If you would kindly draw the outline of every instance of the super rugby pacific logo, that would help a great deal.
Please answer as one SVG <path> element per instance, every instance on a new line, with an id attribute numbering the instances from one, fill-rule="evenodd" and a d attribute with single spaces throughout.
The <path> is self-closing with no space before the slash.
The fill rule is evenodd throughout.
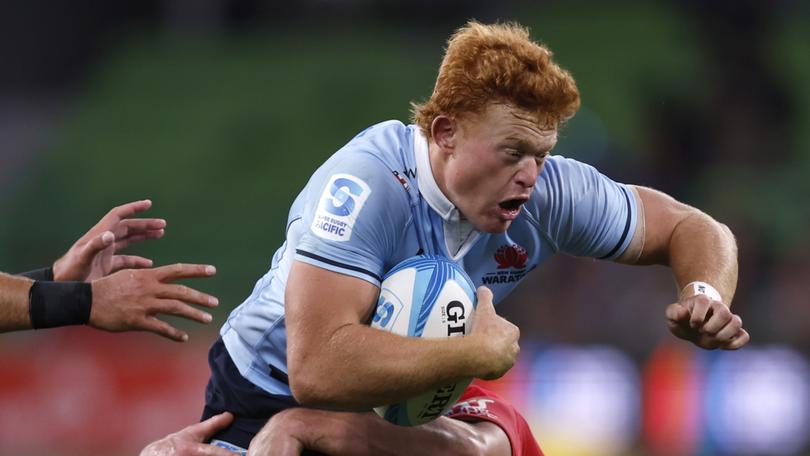
<path id="1" fill-rule="evenodd" d="M 372 322 L 378 325 L 381 329 L 385 329 L 390 331 L 396 322 L 404 306 L 402 303 L 391 290 L 384 288 L 380 294 L 375 312 L 372 318 Z"/>
<path id="2" fill-rule="evenodd" d="M 361 196 L 364 190 L 360 184 L 351 178 L 334 178 L 329 187 L 329 198 L 324 199 L 324 206 L 326 210 L 334 215 L 341 216 L 347 216 L 353 213 L 356 203 L 354 198 Z"/>
<path id="3" fill-rule="evenodd" d="M 485 273 L 482 277 L 482 283 L 486 285 L 514 283 L 517 282 L 525 276 L 527 272 L 527 263 L 529 255 L 525 248 L 517 244 L 507 244 L 498 248 L 494 254 L 494 259 L 497 265 L 498 272 Z"/>
<path id="4" fill-rule="evenodd" d="M 346 241 L 350 239 L 353 227 L 357 217 L 371 192 L 369 187 L 363 180 L 348 174 L 337 174 L 332 176 L 323 191 L 311 228 L 316 236 L 335 241 Z"/>

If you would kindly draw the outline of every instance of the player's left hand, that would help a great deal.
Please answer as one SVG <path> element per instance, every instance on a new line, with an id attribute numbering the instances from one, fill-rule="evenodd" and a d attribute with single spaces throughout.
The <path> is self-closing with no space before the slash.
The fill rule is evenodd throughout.
<path id="1" fill-rule="evenodd" d="M 739 315 L 733 314 L 723 302 L 715 300 L 702 294 L 683 298 L 677 303 L 670 304 L 666 309 L 666 316 L 668 328 L 673 335 L 682 339 L 687 340 L 704 349 L 719 349 L 736 350 L 745 345 L 750 339 L 750 335 L 742 326 L 742 321 Z"/>
<path id="2" fill-rule="evenodd" d="M 152 266 L 152 260 L 140 256 L 118 255 L 116 253 L 134 243 L 150 239 L 163 238 L 166 221 L 162 219 L 132 219 L 128 217 L 149 209 L 153 203 L 149 200 L 141 200 L 116 207 L 111 210 L 94 226 L 90 230 L 74 243 L 65 255 L 53 264 L 54 281 L 91 281 L 122 269 L 130 269 L 147 268 Z"/>
<path id="3" fill-rule="evenodd" d="M 198 423 L 187 427 L 160 440 L 151 443 L 141 451 L 140 456 L 234 456 L 232 452 L 220 447 L 202 443 L 210 439 L 212 435 L 228 427 L 233 422 L 233 414 L 225 412 Z"/>

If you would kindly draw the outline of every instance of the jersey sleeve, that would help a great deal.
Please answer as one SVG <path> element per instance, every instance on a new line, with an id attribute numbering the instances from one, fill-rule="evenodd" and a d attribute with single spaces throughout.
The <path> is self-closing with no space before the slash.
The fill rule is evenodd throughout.
<path id="1" fill-rule="evenodd" d="M 509 439 L 513 456 L 544 456 L 537 441 L 533 435 L 530 427 L 524 418 L 513 406 L 493 392 L 477 383 L 472 383 L 464 392 L 459 400 L 452 408 L 447 416 L 451 418 L 469 422 L 484 421 L 491 422 L 500 427 Z"/>
<path id="2" fill-rule="evenodd" d="M 296 246 L 296 260 L 347 275 L 354 276 L 378 285 L 384 272 L 385 260 L 390 257 L 401 237 L 411 213 L 407 194 L 390 169 L 373 154 L 361 151 L 351 151 L 337 156 L 316 172 L 309 184 L 301 212 L 302 234 Z"/>
<path id="3" fill-rule="evenodd" d="M 589 165 L 559 156 L 548 157 L 534 190 L 536 207 L 530 209 L 535 216 L 542 232 L 556 249 L 572 255 L 602 259 L 614 259 L 620 256 L 630 243 L 636 227 L 638 212 L 634 195 L 627 185 L 613 181 Z"/>

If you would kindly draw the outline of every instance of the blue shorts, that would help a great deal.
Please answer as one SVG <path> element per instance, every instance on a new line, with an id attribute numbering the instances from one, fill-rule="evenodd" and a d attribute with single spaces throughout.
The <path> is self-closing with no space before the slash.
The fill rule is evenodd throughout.
<path id="1" fill-rule="evenodd" d="M 246 450 L 253 438 L 273 415 L 286 409 L 300 406 L 292 396 L 276 395 L 270 394 L 242 377 L 227 351 L 221 338 L 218 338 L 209 351 L 209 364 L 211 371 L 211 376 L 207 385 L 205 396 L 206 402 L 201 421 L 225 411 L 233 413 L 235 418 L 231 426 L 212 436 L 212 440 L 228 443 Z M 303 455 L 318 455 L 322 453 L 304 451 Z"/>

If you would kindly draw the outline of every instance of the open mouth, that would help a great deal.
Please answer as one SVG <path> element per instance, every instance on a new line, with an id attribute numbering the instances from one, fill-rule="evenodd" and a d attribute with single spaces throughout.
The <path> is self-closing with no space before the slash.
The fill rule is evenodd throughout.
<path id="1" fill-rule="evenodd" d="M 500 208 L 508 213 L 515 213 L 519 211 L 521 207 L 527 200 L 526 198 L 513 198 L 500 202 L 499 205 Z"/>

